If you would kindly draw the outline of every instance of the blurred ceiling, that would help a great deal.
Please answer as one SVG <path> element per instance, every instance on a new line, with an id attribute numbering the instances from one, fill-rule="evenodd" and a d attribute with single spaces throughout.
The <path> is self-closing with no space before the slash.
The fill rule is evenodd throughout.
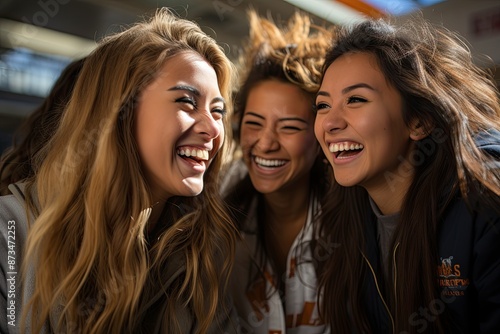
<path id="1" fill-rule="evenodd" d="M 170 7 L 180 16 L 197 22 L 205 32 L 211 35 L 221 43 L 229 48 L 239 45 L 242 41 L 242 37 L 246 35 L 248 28 L 245 11 L 251 5 L 263 13 L 271 13 L 276 19 L 286 18 L 295 10 L 294 6 L 284 1 L 259 0 L 154 0 L 22 0 L 0 0 L 4 2 L 0 7 L 0 18 L 18 21 L 96 41 L 108 34 L 119 30 L 123 27 L 137 21 L 154 12 L 157 7 Z"/>
<path id="2" fill-rule="evenodd" d="M 170 7 L 181 16 L 195 21 L 208 33 L 219 41 L 231 55 L 235 55 L 236 49 L 240 46 L 248 31 L 246 10 L 252 6 L 262 14 L 271 16 L 274 20 L 285 20 L 299 7 L 315 14 L 311 14 L 315 23 L 321 24 L 329 21 L 337 23 L 363 17 L 363 15 L 380 16 L 387 12 L 398 15 L 419 7 L 433 4 L 439 0 L 401 0 L 395 1 L 373 0 L 221 0 L 0 0 L 0 18 L 22 22 L 94 41 L 98 40 L 105 35 L 121 29 L 125 25 L 135 22 L 144 16 L 153 13 L 157 7 Z"/>

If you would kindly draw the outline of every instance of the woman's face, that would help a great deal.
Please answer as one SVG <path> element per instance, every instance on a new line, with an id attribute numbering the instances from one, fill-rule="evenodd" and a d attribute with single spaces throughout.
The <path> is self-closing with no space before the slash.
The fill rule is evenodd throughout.
<path id="1" fill-rule="evenodd" d="M 319 146 L 314 135 L 314 117 L 310 97 L 295 85 L 274 80 L 262 81 L 250 90 L 241 123 L 240 140 L 245 162 L 248 168 L 251 180 L 256 190 L 262 193 L 270 193 L 282 190 L 296 190 L 297 183 L 309 179 L 309 173 L 319 151 Z"/>
<path id="2" fill-rule="evenodd" d="M 403 101 L 401 95 L 385 78 L 374 55 L 367 53 L 347 53 L 335 60 L 327 69 L 316 99 L 317 114 L 315 125 L 315 134 L 333 169 L 337 182 L 344 186 L 362 185 L 371 193 L 377 191 L 381 192 L 407 188 L 413 176 L 413 168 L 408 169 L 408 160 L 413 147 L 413 142 L 410 137 L 410 129 L 403 120 Z"/>
<path id="3" fill-rule="evenodd" d="M 214 157 L 223 144 L 224 135 L 223 118 L 225 111 L 225 103 L 220 92 L 215 71 L 201 56 L 194 52 L 183 52 L 168 60 L 155 80 L 145 88 L 139 99 L 136 117 L 135 134 L 146 179 L 152 190 L 154 200 L 164 200 L 172 196 L 195 196 L 203 190 L 203 176 Z"/>

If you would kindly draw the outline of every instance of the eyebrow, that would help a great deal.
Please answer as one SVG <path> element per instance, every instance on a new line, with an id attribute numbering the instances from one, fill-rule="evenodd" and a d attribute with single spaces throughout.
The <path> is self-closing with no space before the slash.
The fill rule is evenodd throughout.
<path id="1" fill-rule="evenodd" d="M 307 121 L 299 117 L 284 117 L 286 118 L 281 118 L 278 120 L 279 122 L 286 121 L 299 121 L 304 123 L 307 124 Z M 264 117 L 254 112 L 247 112 L 243 115 L 250 115 L 259 118 L 263 120 L 265 119 Z"/>
<path id="2" fill-rule="evenodd" d="M 176 91 L 183 90 L 191 92 L 194 95 L 199 97 L 201 95 L 199 91 L 199 90 L 194 87 L 186 85 L 177 85 L 168 89 L 168 91 Z"/>
<path id="3" fill-rule="evenodd" d="M 224 98 L 220 97 L 214 97 L 216 98 L 212 99 L 211 103 L 221 102 L 225 105 L 226 103 Z"/>
<path id="4" fill-rule="evenodd" d="M 360 88 L 366 88 L 371 90 L 375 90 L 375 88 L 374 88 L 368 84 L 364 83 L 359 83 L 347 87 L 343 89 L 342 90 L 342 94 L 345 94 L 355 89 Z"/>
<path id="5" fill-rule="evenodd" d="M 182 90 L 191 92 L 194 95 L 198 97 L 202 96 L 201 95 L 200 91 L 194 87 L 187 85 L 177 85 L 168 89 L 168 91 L 177 91 Z M 216 98 L 212 99 L 211 103 L 221 102 L 224 104 L 226 104 L 225 99 L 222 97 L 214 97 Z"/>
<path id="6" fill-rule="evenodd" d="M 360 88 L 366 88 L 375 91 L 376 89 L 368 84 L 364 83 L 359 83 L 347 87 L 341 90 L 342 94 L 345 94 L 355 89 Z M 323 96 L 330 97 L 330 95 L 328 92 L 324 91 L 320 91 L 315 95 L 318 96 Z"/>

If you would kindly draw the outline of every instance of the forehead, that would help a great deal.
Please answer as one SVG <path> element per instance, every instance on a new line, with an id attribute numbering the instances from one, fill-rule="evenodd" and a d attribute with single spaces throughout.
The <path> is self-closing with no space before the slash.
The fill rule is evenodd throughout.
<path id="1" fill-rule="evenodd" d="M 166 60 L 153 84 L 158 84 L 162 86 L 185 85 L 193 86 L 199 90 L 201 94 L 221 96 L 218 84 L 217 75 L 212 65 L 198 53 L 191 51 L 184 51 Z"/>
<path id="2" fill-rule="evenodd" d="M 339 57 L 333 62 L 332 62 L 325 73 L 324 79 L 322 83 L 322 88 L 329 87 L 340 87 L 351 84 L 357 83 L 359 80 L 376 82 L 381 83 L 386 81 L 384 74 L 381 70 L 377 59 L 374 54 L 366 52 L 350 52 Z"/>
<path id="3" fill-rule="evenodd" d="M 266 80 L 260 82 L 251 88 L 248 95 L 246 104 L 245 113 L 249 111 L 255 112 L 263 115 L 280 117 L 299 116 L 303 118 L 315 117 L 312 108 L 312 99 L 309 95 L 296 85 L 276 80 Z"/>

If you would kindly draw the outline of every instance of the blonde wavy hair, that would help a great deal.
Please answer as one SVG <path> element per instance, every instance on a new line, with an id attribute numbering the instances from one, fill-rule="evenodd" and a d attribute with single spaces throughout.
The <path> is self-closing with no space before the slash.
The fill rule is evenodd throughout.
<path id="1" fill-rule="evenodd" d="M 220 310 L 221 297 L 230 271 L 236 232 L 221 203 L 217 189 L 218 174 L 227 153 L 225 144 L 204 175 L 205 188 L 198 197 L 171 199 L 163 213 L 162 221 L 167 227 L 150 248 L 146 239 L 147 221 L 153 204 L 148 185 L 144 178 L 133 132 L 134 112 L 138 96 L 144 88 L 154 81 L 160 70 L 171 57 L 182 52 L 195 52 L 203 56 L 215 70 L 221 93 L 230 106 L 234 67 L 219 46 L 194 23 L 177 17 L 164 7 L 150 18 L 102 40 L 94 52 L 88 56 L 57 131 L 47 146 L 47 152 L 38 174 L 27 186 L 36 195 L 28 200 L 29 207 L 37 212 L 35 222 L 30 226 L 23 272 L 36 265 L 34 293 L 23 316 L 25 320 L 31 318 L 31 330 L 38 333 L 47 321 L 55 332 L 71 332 L 77 329 L 81 333 L 123 333 L 139 327 L 141 308 L 155 294 L 164 289 L 165 273 L 172 255 L 179 255 L 186 264 L 185 274 L 169 293 L 166 310 L 162 318 L 167 328 L 177 328 L 173 303 L 179 300 L 193 312 L 199 333 L 206 332 Z M 226 137 L 230 130 L 225 119 Z"/>
<path id="2" fill-rule="evenodd" d="M 250 30 L 248 39 L 241 51 L 237 64 L 240 79 L 239 88 L 236 94 L 234 121 L 233 125 L 238 129 L 250 90 L 259 82 L 267 80 L 278 80 L 296 85 L 310 96 L 312 105 L 316 93 L 320 86 L 321 78 L 321 71 L 325 54 L 334 41 L 335 33 L 335 26 L 322 26 L 313 24 L 309 15 L 298 11 L 291 16 L 285 25 L 277 25 L 273 20 L 262 17 L 251 8 L 248 12 Z M 237 141 L 239 134 L 234 134 Z"/>

